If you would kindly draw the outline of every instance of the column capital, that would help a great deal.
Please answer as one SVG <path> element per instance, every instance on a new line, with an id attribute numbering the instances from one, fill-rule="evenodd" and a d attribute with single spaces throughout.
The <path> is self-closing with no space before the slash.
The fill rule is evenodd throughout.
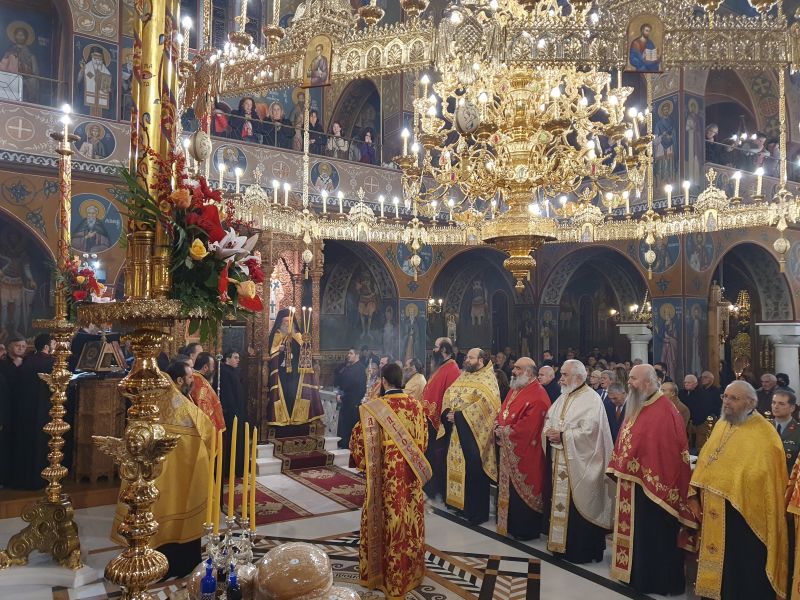
<path id="1" fill-rule="evenodd" d="M 770 322 L 768 323 L 757 323 L 759 334 L 763 336 L 769 337 L 772 342 L 775 346 L 796 346 L 800 345 L 800 323 L 794 322 Z"/>
<path id="2" fill-rule="evenodd" d="M 651 329 L 646 324 L 634 323 L 619 323 L 617 326 L 620 333 L 627 336 L 631 342 L 649 342 L 653 337 Z"/>

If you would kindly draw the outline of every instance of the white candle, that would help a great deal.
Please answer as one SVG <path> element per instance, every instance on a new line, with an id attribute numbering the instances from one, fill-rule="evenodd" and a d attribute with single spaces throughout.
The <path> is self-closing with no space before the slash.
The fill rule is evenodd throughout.
<path id="1" fill-rule="evenodd" d="M 406 156 L 408 153 L 408 141 L 410 134 L 408 129 L 404 128 L 401 133 L 401 136 L 403 140 L 403 156 Z"/>
<path id="2" fill-rule="evenodd" d="M 688 179 L 683 182 L 684 196 L 684 206 L 685 208 L 689 206 L 690 202 L 689 202 L 691 183 Z"/>
<path id="3" fill-rule="evenodd" d="M 238 194 L 240 193 L 240 179 L 242 174 L 242 170 L 239 166 L 234 169 L 235 177 L 235 193 Z"/>
<path id="4" fill-rule="evenodd" d="M 323 214 L 327 214 L 327 202 L 328 194 L 327 190 L 322 190 L 321 194 L 322 200 L 322 210 Z"/>
<path id="5" fill-rule="evenodd" d="M 394 197 L 392 201 L 394 205 L 395 215 L 395 219 L 399 219 L 399 199 L 398 197 Z"/>
<path id="6" fill-rule="evenodd" d="M 380 214 L 380 218 L 384 218 L 384 209 L 385 197 L 382 195 L 379 196 Z"/>
<path id="7" fill-rule="evenodd" d="M 341 191 L 337 192 L 337 196 L 339 204 L 339 213 L 342 214 L 344 213 L 343 206 L 343 193 L 344 192 Z"/>
<path id="8" fill-rule="evenodd" d="M 733 174 L 734 184 L 734 197 L 739 199 L 740 186 L 740 182 L 742 175 L 741 171 L 737 171 Z"/>
<path id="9" fill-rule="evenodd" d="M 453 222 L 453 215 L 454 201 L 451 197 L 448 201 L 449 215 L 449 220 Z"/>
<path id="10" fill-rule="evenodd" d="M 225 164 L 221 162 L 218 164 L 219 178 L 219 186 L 218 184 L 219 189 L 223 189 L 225 166 Z"/>
<path id="11" fill-rule="evenodd" d="M 284 182 L 283 184 L 284 196 L 284 207 L 288 207 L 289 197 L 289 192 L 291 188 L 291 186 L 288 182 Z"/>
<path id="12" fill-rule="evenodd" d="M 630 201 L 630 199 L 629 194 L 625 197 L 626 209 L 626 214 L 631 214 Z"/>
<path id="13" fill-rule="evenodd" d="M 762 189 L 764 170 L 761 166 L 756 169 L 757 180 L 756 191 L 756 196 L 762 196 Z"/>
<path id="14" fill-rule="evenodd" d="M 437 218 L 438 202 L 434 200 L 431 204 L 433 209 L 433 217 L 432 219 L 434 223 L 436 222 Z"/>
<path id="15" fill-rule="evenodd" d="M 672 196 L 673 186 L 669 184 L 667 184 L 664 189 L 667 195 L 667 208 L 668 210 L 672 208 Z"/>
<path id="16" fill-rule="evenodd" d="M 273 204 L 277 204 L 278 202 L 278 191 L 280 184 L 279 180 L 274 179 L 272 180 L 273 196 Z"/>

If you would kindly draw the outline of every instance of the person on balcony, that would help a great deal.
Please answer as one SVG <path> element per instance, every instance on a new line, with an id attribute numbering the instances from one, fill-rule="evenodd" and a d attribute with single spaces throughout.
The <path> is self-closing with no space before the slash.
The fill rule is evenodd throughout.
<path id="1" fill-rule="evenodd" d="M 282 105 L 278 102 L 274 100 L 270 105 L 268 114 L 263 123 L 263 128 L 264 144 L 287 149 L 291 149 L 294 135 L 294 131 L 289 120 L 285 117 Z"/>
<path id="2" fill-rule="evenodd" d="M 345 160 L 349 158 L 349 154 L 350 142 L 342 137 L 342 128 L 341 123 L 336 119 L 332 124 L 331 130 L 332 135 L 328 137 L 326 147 L 326 154 L 330 157 Z"/>
<path id="3" fill-rule="evenodd" d="M 238 109 L 233 111 L 230 120 L 230 125 L 234 138 L 241 141 L 257 142 L 260 131 L 262 127 L 260 118 L 255 109 L 255 100 L 251 97 L 244 97 L 239 102 Z"/>

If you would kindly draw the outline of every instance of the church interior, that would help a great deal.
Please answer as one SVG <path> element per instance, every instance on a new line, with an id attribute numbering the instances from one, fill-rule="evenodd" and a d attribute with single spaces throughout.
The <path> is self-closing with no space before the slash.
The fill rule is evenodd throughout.
<path id="1" fill-rule="evenodd" d="M 0 593 L 29 600 L 183 598 L 617 599 L 632 598 L 800 599 L 798 470 L 800 435 L 794 392 L 800 379 L 800 0 L 0 0 L 0 219 L 0 496 Z M 653 365 L 657 387 L 687 414 L 679 430 L 680 510 L 632 476 L 650 500 L 683 525 L 695 546 L 681 548 L 680 584 L 668 592 L 640 588 L 635 567 L 620 567 L 619 551 L 646 557 L 630 523 L 599 526 L 567 495 L 568 513 L 603 531 L 598 559 L 574 562 L 557 543 L 559 458 L 568 454 L 541 423 L 524 438 L 542 465 L 540 497 L 530 501 L 531 478 L 504 422 L 522 380 L 546 391 L 542 420 L 578 377 L 602 411 L 600 436 L 616 460 L 643 412 L 630 414 L 641 365 Z M 722 583 L 711 583 L 711 500 L 701 516 L 681 512 L 710 475 L 731 434 L 736 395 L 746 385 L 783 466 L 775 528 L 746 530 L 765 557 L 770 588 L 735 595 L 730 552 L 716 562 Z M 369 419 L 383 427 L 383 455 L 406 461 L 425 526 L 414 547 L 423 571 L 400 595 L 365 577 L 366 524 L 381 509 L 369 449 Z M 461 449 L 460 505 L 451 501 L 452 451 L 462 429 L 455 391 L 434 390 L 434 373 L 452 360 L 457 387 L 478 361 L 495 391 L 482 426 L 471 424 L 475 452 Z M 390 387 L 418 403 L 424 434 L 392 431 L 373 409 Z M 276 584 L 299 561 L 327 565 L 322 588 L 300 597 Z M 618 485 L 607 509 L 619 516 L 628 479 L 605 459 L 599 485 Z M 529 513 L 544 521 L 530 540 L 505 524 Z M 427 448 L 406 452 L 393 434 L 427 438 Z M 218 569 L 216 595 L 205 595 L 206 558 Z M 470 494 L 484 494 L 488 517 L 472 518 Z M 390 364 L 399 364 L 402 386 L 384 377 Z M 795 414 L 773 408 L 783 392 Z M 475 491 L 474 460 L 488 492 Z M 446 490 L 430 493 L 440 468 Z M 399 485 L 384 467 L 383 487 Z M 557 434 L 569 430 L 565 407 Z M 242 593 L 227 577 L 236 571 Z"/>

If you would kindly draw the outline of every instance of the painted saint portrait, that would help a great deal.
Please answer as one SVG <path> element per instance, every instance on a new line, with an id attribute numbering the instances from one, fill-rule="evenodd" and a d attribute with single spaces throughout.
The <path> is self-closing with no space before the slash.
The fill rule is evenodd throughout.
<path id="1" fill-rule="evenodd" d="M 238 167 L 244 172 L 247 168 L 247 159 L 243 152 L 238 148 L 234 146 L 225 145 L 219 147 L 216 151 L 214 157 L 214 164 L 217 169 L 219 164 L 224 164 L 226 173 L 233 173 L 234 169 Z"/>
<path id="2" fill-rule="evenodd" d="M 118 242 L 122 228 L 122 220 L 119 212 L 115 205 L 105 198 L 95 194 L 80 194 L 73 197 L 72 210 L 72 246 L 76 251 L 86 253 L 98 253 L 108 250 Z"/>
<path id="3" fill-rule="evenodd" d="M 670 236 L 666 238 L 662 237 L 657 239 L 652 247 L 656 254 L 656 259 L 652 266 L 653 273 L 662 273 L 674 266 L 680 253 L 680 240 L 678 236 Z M 644 256 L 649 246 L 642 240 L 639 245 L 639 260 L 643 268 L 647 269 L 647 263 Z"/>
<path id="4" fill-rule="evenodd" d="M 78 125 L 74 132 L 80 139 L 74 143 L 75 150 L 84 158 L 91 160 L 100 160 L 108 158 L 114 151 L 116 142 L 114 137 L 110 130 L 101 123 L 89 121 Z"/>
<path id="5" fill-rule="evenodd" d="M 654 341 L 653 352 L 654 360 L 664 362 L 667 366 L 667 372 L 672 377 L 680 376 L 681 366 L 681 350 L 682 308 L 681 299 L 660 299 L 653 303 L 654 327 Z"/>
<path id="6" fill-rule="evenodd" d="M 304 64 L 304 76 L 303 87 L 316 87 L 328 85 L 330 82 L 330 70 L 332 55 L 332 47 L 330 38 L 323 35 L 319 35 L 312 38 L 309 43 L 306 53 Z"/>
<path id="7" fill-rule="evenodd" d="M 48 80 L 53 78 L 58 49 L 53 47 L 58 18 L 54 9 L 46 9 L 32 10 L 23 4 L 5 3 L 0 8 L 0 22 L 5 26 L 5 36 L 0 42 L 0 99 L 45 104 L 52 102 L 55 88 Z"/>
<path id="8" fill-rule="evenodd" d="M 338 171 L 334 165 L 326 161 L 322 161 L 314 164 L 310 172 L 311 179 L 313 184 L 319 192 L 326 191 L 330 194 L 334 193 L 338 188 L 340 179 Z"/>
<path id="9" fill-rule="evenodd" d="M 629 52 L 626 71 L 652 73 L 661 72 L 661 51 L 663 47 L 663 23 L 654 15 L 637 15 L 628 23 L 627 35 Z"/>
<path id="10" fill-rule="evenodd" d="M 114 94 L 116 87 L 117 51 L 115 46 L 75 36 L 76 81 L 74 101 L 81 113 L 95 117 L 114 118 L 116 114 L 116 104 Z"/>
<path id="11" fill-rule="evenodd" d="M 714 242 L 711 234 L 698 232 L 696 233 L 687 235 L 686 242 L 686 251 L 687 261 L 691 269 L 698 272 L 704 271 L 710 267 L 714 260 L 715 253 Z"/>
<path id="12" fill-rule="evenodd" d="M 121 95 L 120 116 L 120 120 L 125 121 L 129 121 L 131 117 L 131 113 L 133 106 L 132 92 L 133 70 L 133 38 L 122 38 L 120 80 Z"/>
<path id="13" fill-rule="evenodd" d="M 707 299 L 687 299 L 686 322 L 686 351 L 687 363 L 686 367 L 687 373 L 692 373 L 699 377 L 705 368 L 705 353 L 707 341 Z"/>
<path id="14" fill-rule="evenodd" d="M 410 276 L 414 276 L 414 270 L 410 261 L 412 254 L 410 250 L 406 244 L 399 244 L 397 250 L 396 255 L 397 263 L 406 275 Z M 433 254 L 432 247 L 426 244 L 421 247 L 418 253 L 421 261 L 416 274 L 419 276 L 424 275 L 430 268 L 433 262 Z"/>
<path id="15" fill-rule="evenodd" d="M 676 137 L 677 139 L 676 112 L 677 94 L 656 101 L 654 112 L 653 132 L 654 134 L 653 153 L 654 183 L 657 190 L 662 190 L 667 183 L 677 185 Z"/>

